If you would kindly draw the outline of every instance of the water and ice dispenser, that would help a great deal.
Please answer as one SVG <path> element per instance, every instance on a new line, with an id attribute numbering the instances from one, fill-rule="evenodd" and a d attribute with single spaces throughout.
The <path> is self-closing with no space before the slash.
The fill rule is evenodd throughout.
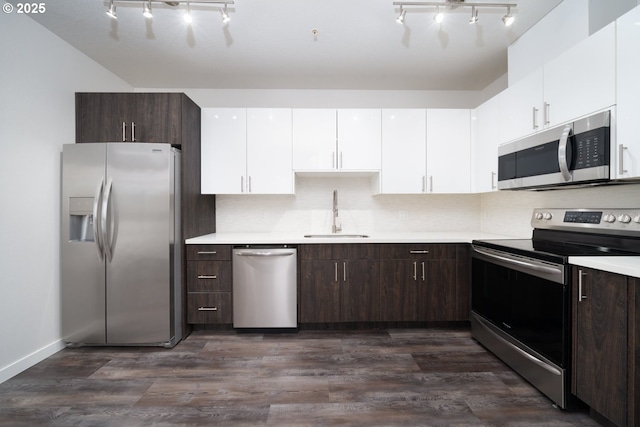
<path id="1" fill-rule="evenodd" d="M 80 242 L 95 242 L 93 223 L 94 219 L 93 212 L 94 197 L 69 197 L 69 241 Z"/>

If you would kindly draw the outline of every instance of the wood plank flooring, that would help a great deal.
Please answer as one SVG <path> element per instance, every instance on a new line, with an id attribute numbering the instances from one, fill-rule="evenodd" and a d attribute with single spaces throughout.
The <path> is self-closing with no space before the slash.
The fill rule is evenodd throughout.
<path id="1" fill-rule="evenodd" d="M 234 332 L 195 332 L 173 349 L 149 348 L 88 348 L 66 349 L 0 385 L 0 426 L 159 426 L 224 425 L 329 426 L 333 425 L 368 426 L 593 426 L 600 425 L 583 412 L 568 412 L 554 408 L 551 402 L 473 340 L 465 329 L 392 329 L 357 331 L 304 331 L 282 334 L 238 334 Z"/>

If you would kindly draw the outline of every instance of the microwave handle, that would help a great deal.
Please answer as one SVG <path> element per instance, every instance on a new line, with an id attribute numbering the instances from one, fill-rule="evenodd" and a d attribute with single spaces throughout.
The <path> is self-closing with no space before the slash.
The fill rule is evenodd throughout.
<path id="1" fill-rule="evenodd" d="M 559 142 L 558 153 L 558 161 L 561 173 L 565 181 L 570 181 L 572 177 L 569 168 L 567 156 L 567 149 L 569 142 L 569 138 L 572 131 L 572 127 L 568 124 L 563 130 L 562 135 Z"/>

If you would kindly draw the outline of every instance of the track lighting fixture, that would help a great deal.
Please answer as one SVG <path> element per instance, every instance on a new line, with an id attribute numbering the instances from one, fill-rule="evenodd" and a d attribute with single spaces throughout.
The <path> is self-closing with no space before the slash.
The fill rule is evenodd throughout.
<path id="1" fill-rule="evenodd" d="M 512 25 L 514 21 L 515 18 L 511 15 L 510 6 L 507 7 L 507 12 L 505 16 L 503 16 L 502 20 L 505 26 L 508 27 Z"/>
<path id="2" fill-rule="evenodd" d="M 107 15 L 113 19 L 117 19 L 116 8 L 116 7 L 113 2 L 113 0 L 110 0 L 110 3 L 109 8 L 106 13 Z"/>
<path id="3" fill-rule="evenodd" d="M 438 6 L 436 14 L 434 16 L 434 21 L 439 24 L 443 22 L 444 20 L 444 13 L 442 12 L 441 11 L 439 6 Z"/>
<path id="4" fill-rule="evenodd" d="M 183 16 L 184 21 L 189 24 L 191 24 L 193 19 L 192 18 L 190 11 L 190 8 L 189 1 L 187 1 L 186 6 L 187 7 L 186 12 Z"/>
<path id="5" fill-rule="evenodd" d="M 222 16 L 223 23 L 230 22 L 227 6 L 234 4 L 234 0 L 174 0 L 170 1 L 164 0 L 109 0 L 109 5 L 106 14 L 113 19 L 117 19 L 116 10 L 116 3 L 124 7 L 131 6 L 139 7 L 142 2 L 143 14 L 146 19 L 153 19 L 152 7 L 152 3 L 159 4 L 162 9 L 173 8 L 182 4 L 186 4 L 186 11 L 183 15 L 183 18 L 186 23 L 191 24 L 193 20 L 190 5 L 195 4 L 203 6 L 198 10 L 205 10 L 206 6 L 210 6 L 212 10 L 219 10 Z"/>
<path id="6" fill-rule="evenodd" d="M 230 18 L 227 12 L 227 6 L 225 2 L 224 8 L 223 8 L 220 10 L 223 24 L 225 24 L 229 22 L 230 20 Z"/>
<path id="7" fill-rule="evenodd" d="M 143 16 L 148 19 L 154 18 L 153 17 L 153 16 L 151 8 L 151 1 L 149 0 L 148 2 L 144 3 L 143 8 Z"/>
<path id="8" fill-rule="evenodd" d="M 406 13 L 406 11 L 402 5 L 400 8 L 400 13 L 396 20 L 399 24 L 403 24 Z"/>
<path id="9" fill-rule="evenodd" d="M 472 6 L 472 8 L 471 17 L 469 22 L 470 24 L 474 24 L 478 22 L 478 11 L 475 6 Z"/>
<path id="10" fill-rule="evenodd" d="M 507 8 L 507 13 L 502 18 L 503 23 L 507 27 L 511 25 L 514 21 L 514 17 L 511 13 L 511 7 L 517 7 L 516 3 L 487 3 L 475 2 L 472 0 L 442 0 L 438 1 L 394 1 L 392 5 L 400 7 L 400 14 L 396 19 L 399 23 L 403 22 L 407 11 L 407 7 L 414 7 L 422 9 L 436 7 L 436 12 L 433 18 L 437 24 L 444 22 L 444 11 L 453 11 L 459 8 L 471 7 L 471 17 L 468 23 L 475 24 L 479 20 L 478 16 L 480 8 Z"/>

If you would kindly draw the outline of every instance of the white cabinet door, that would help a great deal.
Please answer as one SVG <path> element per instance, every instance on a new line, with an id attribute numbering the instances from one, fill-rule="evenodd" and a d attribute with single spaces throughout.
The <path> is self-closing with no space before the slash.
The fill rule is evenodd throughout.
<path id="1" fill-rule="evenodd" d="M 240 194 L 244 189 L 244 183 L 246 172 L 246 110 L 229 108 L 201 108 L 201 194 Z"/>
<path id="2" fill-rule="evenodd" d="M 612 168 L 611 175 L 619 179 L 634 178 L 640 177 L 640 51 L 640 5 L 617 20 L 617 111 L 617 145 L 612 148 Z"/>
<path id="3" fill-rule="evenodd" d="M 292 145 L 292 127 L 291 109 L 249 108 L 247 112 L 247 184 L 246 191 L 251 194 L 293 194 Z"/>
<path id="4" fill-rule="evenodd" d="M 612 23 L 570 49 L 544 66 L 544 96 L 545 102 L 543 120 L 545 125 L 553 126 L 567 122 L 614 105 L 616 93 L 616 36 L 615 23 Z"/>
<path id="5" fill-rule="evenodd" d="M 526 77 L 512 85 L 507 89 L 500 93 L 501 107 L 499 121 L 501 142 L 506 142 L 526 136 L 542 129 L 543 125 L 542 121 L 543 99 L 543 70 L 540 68 Z"/>
<path id="6" fill-rule="evenodd" d="M 338 114 L 338 152 L 337 161 L 339 170 L 347 171 L 370 170 L 381 170 L 381 109 L 339 109 Z"/>
<path id="7" fill-rule="evenodd" d="M 500 132 L 501 128 L 495 124 L 499 123 L 501 112 L 502 93 L 490 99 L 478 107 L 474 110 L 472 123 L 474 128 L 472 150 L 472 191 L 478 193 L 497 191 L 498 153 L 498 146 L 501 139 Z"/>
<path id="8" fill-rule="evenodd" d="M 293 169 L 297 171 L 327 171 L 336 169 L 337 135 L 337 109 L 293 109 L 292 115 L 293 139 Z"/>
<path id="9" fill-rule="evenodd" d="M 426 109 L 382 109 L 382 155 L 381 194 L 411 194 L 424 193 L 426 189 Z"/>
<path id="10" fill-rule="evenodd" d="M 471 167 L 470 154 L 470 109 L 427 109 L 427 193 L 470 193 L 470 171 Z"/>

